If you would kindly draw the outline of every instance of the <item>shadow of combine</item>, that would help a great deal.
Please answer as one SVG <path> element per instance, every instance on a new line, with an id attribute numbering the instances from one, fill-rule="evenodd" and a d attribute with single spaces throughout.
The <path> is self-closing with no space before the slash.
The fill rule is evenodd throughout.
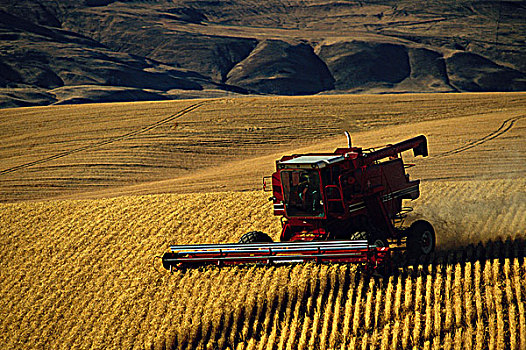
<path id="1" fill-rule="evenodd" d="M 409 267 L 421 266 L 425 268 L 431 265 L 451 264 L 450 265 L 461 263 L 474 262 L 478 261 L 482 263 L 488 260 L 500 259 L 502 262 L 506 259 L 512 259 L 517 258 L 522 260 L 526 255 L 526 238 L 517 238 L 513 239 L 509 238 L 504 241 L 500 240 L 481 242 L 458 247 L 454 249 L 447 249 L 437 250 L 429 255 L 418 258 L 414 258 L 409 257 L 404 253 L 395 253 L 392 257 L 392 263 L 393 272 L 401 271 Z"/>

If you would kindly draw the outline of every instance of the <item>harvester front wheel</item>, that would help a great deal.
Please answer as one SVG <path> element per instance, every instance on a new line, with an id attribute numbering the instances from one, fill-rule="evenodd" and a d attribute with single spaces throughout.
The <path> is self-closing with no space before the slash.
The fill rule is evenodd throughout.
<path id="1" fill-rule="evenodd" d="M 271 243 L 274 241 L 268 235 L 260 231 L 253 231 L 243 234 L 239 240 L 240 245 L 241 244 L 258 243 Z"/>
<path id="2" fill-rule="evenodd" d="M 377 238 L 373 238 L 370 243 L 373 245 L 377 247 L 389 247 L 389 244 L 386 238 L 382 237 L 375 237 Z"/>
<path id="3" fill-rule="evenodd" d="M 410 226 L 407 238 L 407 247 L 409 255 L 413 257 L 418 258 L 423 255 L 429 255 L 434 251 L 436 242 L 435 233 L 433 228 L 431 224 L 424 220 L 418 220 Z"/>
<path id="4" fill-rule="evenodd" d="M 369 244 L 374 245 L 378 247 L 388 247 L 389 244 L 384 234 L 379 230 L 372 226 L 370 226 L 367 231 L 359 231 L 354 233 L 350 235 L 350 240 L 368 240 Z"/>

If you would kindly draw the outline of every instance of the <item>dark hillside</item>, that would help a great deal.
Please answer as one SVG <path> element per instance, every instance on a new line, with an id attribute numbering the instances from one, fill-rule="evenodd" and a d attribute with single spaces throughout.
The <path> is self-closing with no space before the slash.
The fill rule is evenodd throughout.
<path id="1" fill-rule="evenodd" d="M 319 0 L 261 1 L 235 0 L 209 1 L 157 1 L 65 0 L 15 1 L 1 0 L 0 8 L 0 106 L 5 107 L 48 104 L 151 99 L 166 99 L 246 93 L 289 95 L 337 92 L 367 92 L 371 93 L 408 92 L 518 91 L 526 91 L 526 1 L 323 1 Z"/>

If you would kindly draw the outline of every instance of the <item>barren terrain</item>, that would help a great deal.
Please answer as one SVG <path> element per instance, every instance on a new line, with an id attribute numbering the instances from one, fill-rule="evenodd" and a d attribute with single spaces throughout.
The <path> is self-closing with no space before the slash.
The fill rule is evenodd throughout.
<path id="1" fill-rule="evenodd" d="M 235 0 L 213 1 L 175 0 L 131 0 L 123 1 L 101 0 L 22 0 L 16 1 L 0 0 L 0 108 L 22 106 L 100 102 L 165 100 L 173 99 L 255 95 L 305 95 L 321 93 L 376 93 L 526 91 L 526 20 L 526 5 L 522 0 L 500 1 L 451 0 L 430 2 L 410 0 L 341 1 L 337 0 Z"/>
<path id="2" fill-rule="evenodd" d="M 526 97 L 525 93 L 486 93 L 480 94 L 349 95 L 345 96 L 229 98 L 195 100 L 5 109 L 0 112 L 0 135 L 4 141 L 0 149 L 0 235 L 1 249 L 0 348 L 143 348 L 316 349 L 321 348 L 422 349 L 523 349 L 526 345 L 525 281 L 526 173 L 525 147 Z M 235 242 L 245 231 L 264 230 L 277 240 L 280 227 L 265 193 L 260 191 L 261 176 L 271 174 L 275 160 L 283 154 L 314 150 L 331 150 L 347 142 L 341 131 L 350 129 L 355 146 L 376 147 L 420 134 L 428 136 L 430 155 L 426 158 L 405 158 L 417 165 L 409 170 L 412 177 L 422 179 L 421 198 L 405 204 L 414 207 L 413 217 L 425 217 L 435 226 L 439 251 L 432 260 L 419 265 L 402 266 L 384 279 L 373 278 L 348 265 L 303 265 L 261 268 L 212 268 L 170 273 L 161 270 L 156 256 L 165 251 L 171 243 Z"/>

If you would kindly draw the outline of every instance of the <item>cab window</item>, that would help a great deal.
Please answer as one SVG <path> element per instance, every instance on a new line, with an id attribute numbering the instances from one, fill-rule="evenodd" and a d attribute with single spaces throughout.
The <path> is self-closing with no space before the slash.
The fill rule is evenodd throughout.
<path id="1" fill-rule="evenodd" d="M 320 179 L 320 173 L 316 170 L 281 170 L 281 180 L 283 188 L 284 202 L 288 216 L 309 217 L 324 217 L 324 210 L 321 192 Z"/>

